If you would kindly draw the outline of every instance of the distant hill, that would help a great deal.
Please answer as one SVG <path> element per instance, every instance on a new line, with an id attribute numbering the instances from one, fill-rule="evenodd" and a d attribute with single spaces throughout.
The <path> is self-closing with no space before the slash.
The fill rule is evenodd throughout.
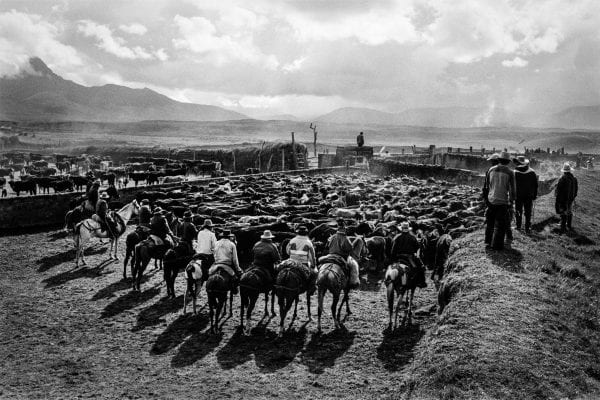
<path id="1" fill-rule="evenodd" d="M 258 116 L 255 118 L 261 120 L 266 121 L 293 121 L 297 122 L 299 121 L 303 121 L 303 119 L 291 114 L 278 114 L 274 115 L 270 115 Z"/>
<path id="2" fill-rule="evenodd" d="M 214 106 L 178 102 L 147 88 L 136 89 L 110 84 L 98 87 L 86 87 L 62 78 L 56 74 L 38 57 L 30 59 L 31 72 L 22 72 L 18 77 L 0 78 L 0 119 L 13 120 L 62 121 L 94 121 L 131 122 L 144 120 L 219 121 L 247 119 L 245 115 Z"/>
<path id="3" fill-rule="evenodd" d="M 353 108 L 349 107 L 337 109 L 315 119 L 319 122 L 342 124 L 370 125 L 374 124 L 385 125 L 449 128 L 505 127 L 525 127 L 583 129 L 600 129 L 600 106 L 590 106 L 588 107 L 573 107 L 552 115 L 532 115 L 516 113 L 510 113 L 501 108 L 444 107 L 440 108 L 418 108 L 410 109 L 397 113 L 391 113 L 365 108 Z"/>

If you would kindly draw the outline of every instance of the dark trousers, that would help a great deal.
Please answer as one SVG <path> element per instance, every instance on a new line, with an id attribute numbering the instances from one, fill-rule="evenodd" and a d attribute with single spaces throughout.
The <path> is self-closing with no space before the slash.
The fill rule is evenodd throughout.
<path id="1" fill-rule="evenodd" d="M 515 206 L 516 210 L 515 211 L 516 224 L 517 230 L 521 228 L 522 224 L 523 212 L 525 217 L 525 229 L 529 230 L 531 226 L 531 221 L 533 201 L 532 199 L 521 199 L 517 198 L 515 202 Z"/>
<path id="2" fill-rule="evenodd" d="M 485 243 L 490 245 L 495 249 L 500 250 L 504 248 L 504 240 L 510 225 L 509 224 L 509 205 L 496 205 L 490 204 L 486 211 L 486 220 Z"/>

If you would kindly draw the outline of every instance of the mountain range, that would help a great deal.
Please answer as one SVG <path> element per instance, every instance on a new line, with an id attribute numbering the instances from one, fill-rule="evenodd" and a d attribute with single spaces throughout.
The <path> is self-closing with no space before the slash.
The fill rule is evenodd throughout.
<path id="1" fill-rule="evenodd" d="M 178 102 L 147 88 L 141 89 L 134 89 L 123 86 L 111 84 L 97 87 L 86 87 L 57 76 L 40 58 L 30 58 L 31 71 L 22 73 L 15 77 L 5 77 L 0 79 L 0 118 L 6 120 L 67 121 L 84 121 L 123 122 L 149 120 L 216 121 L 247 119 L 248 117 L 242 114 L 214 106 Z"/>
<path id="2" fill-rule="evenodd" d="M 31 58 L 29 70 L 13 77 L 0 77 L 0 120 L 122 122 L 131 122 L 147 120 L 182 121 L 217 121 L 253 119 L 243 114 L 215 106 L 179 102 L 148 88 L 137 89 L 111 84 L 95 87 L 87 87 L 65 79 L 57 75 L 40 58 Z M 499 127 L 520 127 L 586 129 L 600 129 L 600 105 L 569 108 L 554 114 L 544 115 L 531 115 L 520 113 L 511 113 L 496 107 L 463 107 L 415 108 L 396 113 L 391 113 L 365 108 L 341 108 L 310 120 L 325 123 L 367 125 L 411 126 L 444 128 Z M 298 121 L 304 120 L 289 114 L 259 116 L 254 119 Z"/>

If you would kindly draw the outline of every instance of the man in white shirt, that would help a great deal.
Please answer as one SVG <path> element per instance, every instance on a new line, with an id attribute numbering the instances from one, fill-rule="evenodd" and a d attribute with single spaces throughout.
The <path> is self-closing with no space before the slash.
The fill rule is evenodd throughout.
<path id="1" fill-rule="evenodd" d="M 213 231 L 213 225 L 211 219 L 205 219 L 203 225 L 197 235 L 196 250 L 198 257 L 202 259 L 202 263 L 203 271 L 208 272 L 208 268 L 214 263 L 214 252 L 217 241 L 216 237 Z"/>

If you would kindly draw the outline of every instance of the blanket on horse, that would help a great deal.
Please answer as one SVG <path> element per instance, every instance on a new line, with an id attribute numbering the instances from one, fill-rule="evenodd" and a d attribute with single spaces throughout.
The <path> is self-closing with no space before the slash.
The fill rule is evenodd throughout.
<path id="1" fill-rule="evenodd" d="M 275 277 L 265 268 L 260 266 L 252 265 L 245 271 L 245 273 L 250 272 L 254 273 L 255 274 L 264 282 L 266 286 L 270 286 L 274 283 L 274 279 Z"/>
<path id="2" fill-rule="evenodd" d="M 307 291 L 311 294 L 315 292 L 316 272 L 310 268 L 306 265 L 296 260 L 292 259 L 285 260 L 277 266 L 276 270 L 277 274 L 284 270 L 288 269 L 300 277 L 303 284 L 299 291 Z"/>

